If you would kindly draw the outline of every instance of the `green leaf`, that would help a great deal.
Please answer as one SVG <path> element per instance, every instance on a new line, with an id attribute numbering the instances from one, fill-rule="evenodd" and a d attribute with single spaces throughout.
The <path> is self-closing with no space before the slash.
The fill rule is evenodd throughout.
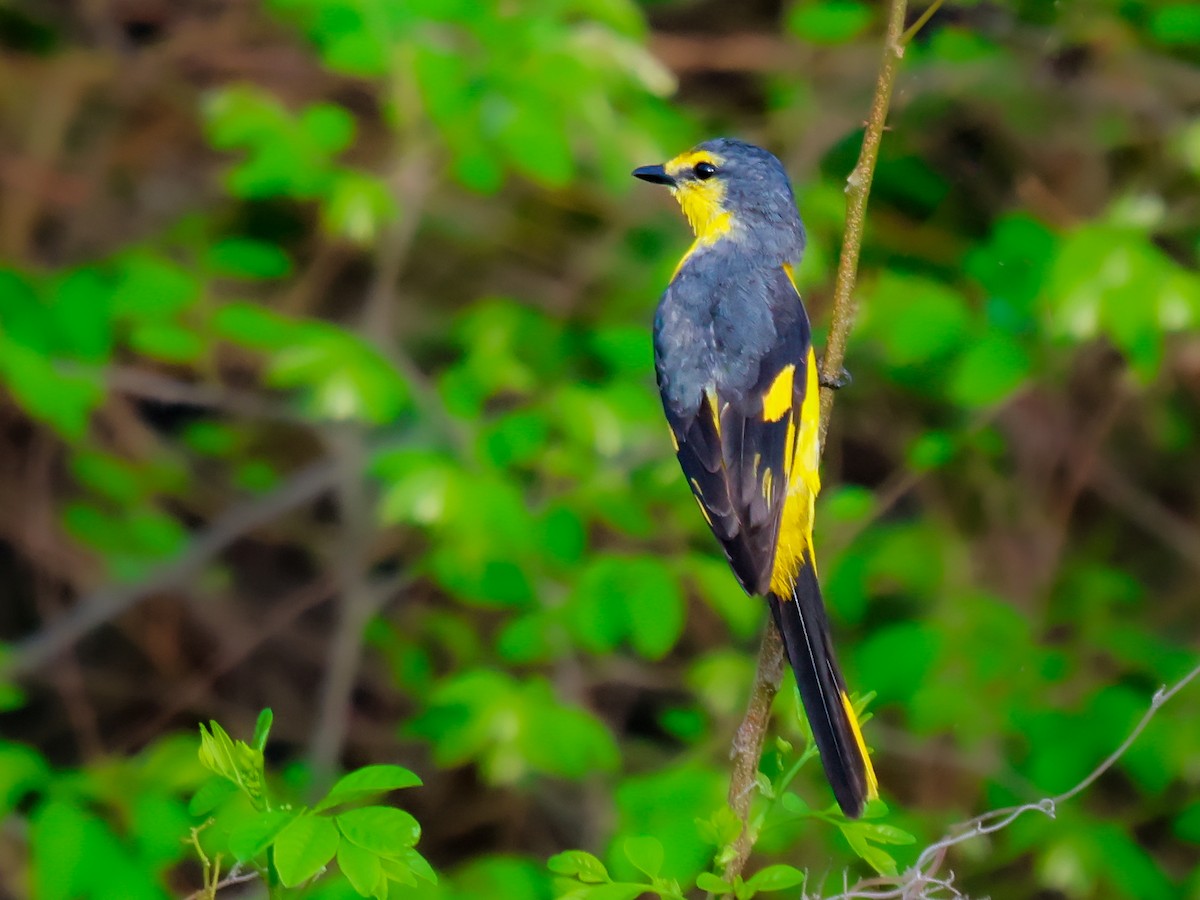
<path id="1" fill-rule="evenodd" d="M 112 354 L 114 339 L 112 300 L 113 280 L 109 274 L 93 267 L 86 267 L 67 271 L 55 286 L 50 304 L 56 330 L 60 339 L 59 349 L 84 362 L 98 364 L 106 362 Z M 6 321 L 3 309 L 0 309 L 0 321 Z"/>
<path id="2" fill-rule="evenodd" d="M 411 814 L 396 808 L 380 806 L 370 806 L 349 811 L 336 816 L 337 827 L 346 839 L 365 849 L 387 856 L 402 847 L 412 846 L 419 840 L 421 826 Z"/>
<path id="3" fill-rule="evenodd" d="M 130 800 L 130 822 L 125 830 L 126 844 L 132 839 L 132 853 L 145 868 L 151 871 L 158 871 L 176 863 L 187 853 L 179 837 L 187 834 L 194 823 L 185 806 L 177 797 L 154 789 L 141 789 Z"/>
<path id="4" fill-rule="evenodd" d="M 420 778 L 407 769 L 396 765 L 380 765 L 365 766 L 349 773 L 338 780 L 326 796 L 314 809 L 318 812 L 342 804 L 359 801 L 372 796 L 400 789 L 422 785 Z"/>
<path id="5" fill-rule="evenodd" d="M 793 8 L 787 19 L 787 26 L 794 34 L 814 44 L 833 45 L 849 42 L 861 33 L 871 22 L 873 15 L 869 5 L 853 0 L 805 0 Z"/>
<path id="6" fill-rule="evenodd" d="M 711 894 L 720 895 L 733 893 L 734 889 L 732 885 L 710 872 L 703 872 L 696 878 L 696 888 Z"/>
<path id="7" fill-rule="evenodd" d="M 1052 332 L 1080 341 L 1102 334 L 1108 337 L 1126 356 L 1134 369 L 1145 381 L 1156 375 L 1163 354 L 1163 334 L 1193 328 L 1200 319 L 1200 279 L 1163 254 L 1139 228 L 1106 224 L 1091 224 L 1080 227 L 1064 242 L 1052 268 L 1047 288 L 1047 324 Z"/>
<path id="8" fill-rule="evenodd" d="M 298 818 L 296 813 L 289 811 L 270 810 L 261 812 L 237 824 L 229 830 L 229 848 L 239 861 L 250 861 L 261 855 L 276 839 L 286 826 Z"/>
<path id="9" fill-rule="evenodd" d="M 871 339 L 883 346 L 889 363 L 895 367 L 913 367 L 939 359 L 959 349 L 965 341 L 972 326 L 971 315 L 964 297 L 944 284 L 927 279 L 888 273 L 881 277 L 875 286 L 868 303 L 863 304 L 861 335 L 857 332 L 855 339 Z"/>
<path id="10" fill-rule="evenodd" d="M 362 848 L 348 841 L 341 841 L 337 850 L 337 860 L 339 868 L 357 892 L 364 897 L 370 896 L 383 875 L 379 857 L 376 853 Z"/>
<path id="11" fill-rule="evenodd" d="M 188 806 L 189 813 L 196 817 L 205 816 L 216 808 L 238 789 L 234 783 L 222 777 L 214 777 L 207 781 L 195 792 Z"/>
<path id="12" fill-rule="evenodd" d="M 331 103 L 319 103 L 307 107 L 298 119 L 301 128 L 319 148 L 332 155 L 340 152 L 351 145 L 355 131 L 355 122 L 350 113 L 342 107 Z"/>
<path id="13" fill-rule="evenodd" d="M 540 98 L 530 96 L 525 102 L 518 101 L 511 110 L 511 115 L 501 131 L 500 139 L 507 152 L 507 159 L 512 166 L 535 182 L 551 188 L 562 188 L 572 179 L 575 170 L 574 157 L 568 138 L 569 133 L 552 105 L 537 102 Z"/>
<path id="14" fill-rule="evenodd" d="M 204 767 L 236 784 L 258 808 L 265 808 L 265 782 L 262 751 L 253 749 L 242 741 L 234 741 L 217 722 L 211 721 L 209 730 L 200 724 L 201 744 L 199 751 L 200 762 Z"/>
<path id="15" fill-rule="evenodd" d="M 897 865 L 894 859 L 885 851 L 869 842 L 866 833 L 860 828 L 861 822 L 839 823 L 839 827 L 854 853 L 881 875 L 892 876 L 897 875 Z"/>
<path id="16" fill-rule="evenodd" d="M 390 892 L 392 887 L 388 882 L 394 882 L 405 887 L 412 888 L 417 887 L 417 881 L 412 871 L 408 866 L 396 859 L 387 857 L 378 857 L 381 871 L 383 877 L 376 887 L 373 897 L 386 899 Z"/>
<path id="17" fill-rule="evenodd" d="M 438 879 L 436 872 L 424 857 L 412 847 L 403 847 L 389 855 L 389 859 L 400 861 L 415 875 L 431 884 L 438 884 Z"/>
<path id="18" fill-rule="evenodd" d="M 1200 8 L 1193 2 L 1167 4 L 1154 11 L 1150 23 L 1150 31 L 1153 36 L 1164 44 L 1186 46 L 1200 45 Z"/>
<path id="19" fill-rule="evenodd" d="M 188 328 L 169 322 L 148 322 L 135 325 L 129 335 L 129 345 L 135 351 L 147 357 L 165 362 L 179 363 L 192 362 L 200 358 L 206 350 L 206 345 L 200 336 Z"/>
<path id="20" fill-rule="evenodd" d="M 758 633 L 762 625 L 762 607 L 748 598 L 733 576 L 725 559 L 693 553 L 684 558 L 679 565 L 682 576 L 695 587 L 702 598 L 719 614 L 736 637 L 747 639 Z"/>
<path id="21" fill-rule="evenodd" d="M 300 326 L 300 322 L 255 304 L 247 302 L 233 302 L 222 307 L 213 315 L 212 324 L 217 336 L 256 350 L 279 350 L 290 345 Z"/>
<path id="22" fill-rule="evenodd" d="M 50 777 L 50 769 L 46 762 L 35 750 L 16 743 L 0 742 L 0 820 L 4 819 L 29 791 L 40 789 Z"/>
<path id="23" fill-rule="evenodd" d="M 704 840 L 715 847 L 725 847 L 733 844 L 741 834 L 743 825 L 735 813 L 726 805 L 721 805 L 706 819 L 698 819 L 696 823 L 699 831 Z"/>
<path id="24" fill-rule="evenodd" d="M 274 488 L 280 482 L 280 473 L 270 464 L 261 460 L 249 460 L 236 465 L 232 477 L 232 483 L 241 490 L 261 494 Z"/>
<path id="25" fill-rule="evenodd" d="M 714 810 L 725 804 L 727 776 L 718 769 L 692 762 L 673 766 L 648 775 L 626 776 L 618 785 L 616 791 L 620 833 L 651 833 L 662 842 L 664 850 L 662 877 L 691 882 L 698 873 L 708 867 L 712 859 L 712 846 L 698 834 L 695 820 L 698 812 Z M 670 798 L 670 802 L 664 803 L 662 798 Z"/>
<path id="26" fill-rule="evenodd" d="M 336 419 L 361 418 L 374 423 L 385 423 L 395 419 L 407 403 L 409 395 L 407 383 L 379 350 L 360 337 L 328 323 L 307 320 L 294 328 L 287 344 L 275 352 L 268 373 L 268 382 L 277 387 L 305 388 L 311 408 L 318 415 Z"/>
<path id="27" fill-rule="evenodd" d="M 52 800 L 39 806 L 31 818 L 30 836 L 32 847 L 31 887 L 33 895 L 42 900 L 77 900 L 81 898 L 111 898 L 119 896 L 123 900 L 162 900 L 162 889 L 156 882 L 156 873 L 149 871 L 144 860 L 134 859 L 129 850 L 104 820 L 74 802 Z M 119 894 L 113 891 L 114 885 L 119 885 Z"/>
<path id="28" fill-rule="evenodd" d="M 261 710 L 256 720 L 255 729 L 250 746 L 254 751 L 262 752 L 265 748 L 273 722 L 273 711 L 269 707 Z"/>
<path id="29" fill-rule="evenodd" d="M 203 420 L 189 423 L 179 437 L 189 448 L 197 453 L 213 456 L 224 456 L 230 453 L 237 445 L 240 435 L 238 431 L 226 424 Z"/>
<path id="30" fill-rule="evenodd" d="M 988 291 L 987 316 L 990 324 L 1011 335 L 1030 333 L 1038 327 L 1034 317 L 1036 300 L 1043 291 L 1051 262 L 1057 250 L 1058 238 L 1046 226 L 1026 214 L 1018 213 L 1002 217 L 996 223 L 987 243 L 978 246 L 969 253 L 965 261 L 966 271 Z"/>
<path id="31" fill-rule="evenodd" d="M 241 237 L 230 237 L 217 242 L 208 250 L 208 264 L 217 274 L 252 279 L 272 279 L 285 277 L 292 271 L 291 259 L 278 245 L 264 241 Z"/>
<path id="32" fill-rule="evenodd" d="M 957 403 L 970 408 L 979 408 L 1000 401 L 1012 392 L 1031 375 L 1032 365 L 1028 354 L 1022 346 L 1013 339 L 998 331 L 991 331 L 970 346 L 957 364 L 950 380 L 950 395 Z"/>
<path id="33" fill-rule="evenodd" d="M 583 895 L 588 900 L 637 900 L 648 892 L 648 886 L 644 884 L 628 883 L 611 883 L 588 888 Z"/>
<path id="34" fill-rule="evenodd" d="M 82 439 L 88 427 L 91 413 L 103 400 L 104 392 L 98 377 L 59 369 L 53 361 L 35 351 L 14 343 L 0 332 L 0 378 L 14 398 L 31 416 L 48 424 L 68 440 L 77 441 Z"/>
<path id="35" fill-rule="evenodd" d="M 759 871 L 746 881 L 747 896 L 758 892 L 783 890 L 795 887 L 804 883 L 806 879 L 805 873 L 791 866 L 779 864 L 769 866 Z"/>
<path id="36" fill-rule="evenodd" d="M 916 842 L 915 836 L 897 827 L 881 823 L 865 821 L 860 821 L 856 827 L 868 840 L 878 843 L 896 845 L 909 845 Z"/>
<path id="37" fill-rule="evenodd" d="M 144 496 L 149 486 L 144 484 L 139 471 L 134 465 L 119 457 L 102 452 L 88 449 L 79 449 L 70 458 L 71 473 L 80 484 L 122 505 L 131 505 Z"/>
<path id="38" fill-rule="evenodd" d="M 881 704 L 892 703 L 908 704 L 925 683 L 942 649 L 943 640 L 937 632 L 918 622 L 903 621 L 877 630 L 855 648 L 855 657 L 858 661 L 858 670 L 863 683 L 877 686 Z"/>
<path id="39" fill-rule="evenodd" d="M 57 347 L 55 318 L 43 301 L 44 283 L 30 273 L 7 267 L 0 267 L 0 321 L 4 326 L 4 334 L 15 343 L 45 355 L 50 353 Z"/>
<path id="40" fill-rule="evenodd" d="M 664 853 L 662 844 L 658 839 L 651 836 L 635 836 L 625 839 L 623 849 L 626 856 L 635 868 L 651 878 L 657 878 L 662 868 Z"/>
<path id="41" fill-rule="evenodd" d="M 583 710 L 561 703 L 544 680 L 539 679 L 530 682 L 520 692 L 520 703 L 523 721 L 514 744 L 532 769 L 568 778 L 579 779 L 598 771 L 613 771 L 617 766 L 620 757 L 617 745 L 605 725 Z"/>
<path id="42" fill-rule="evenodd" d="M 1185 841 L 1195 844 L 1200 844 L 1200 802 L 1192 802 L 1183 811 L 1174 821 L 1172 828 L 1175 835 Z"/>
<path id="43" fill-rule="evenodd" d="M 339 844 L 338 830 L 327 817 L 304 814 L 293 819 L 275 838 L 273 860 L 283 886 L 293 887 L 313 877 L 321 871 L 335 855 Z"/>
<path id="44" fill-rule="evenodd" d="M 196 275 L 177 264 L 149 251 L 135 250 L 127 253 L 117 260 L 117 286 L 112 298 L 112 315 L 133 324 L 154 321 L 175 321 L 182 311 L 192 306 L 200 298 L 201 284 Z"/>
<path id="45" fill-rule="evenodd" d="M 1098 850 L 1096 864 L 1097 870 L 1107 873 L 1108 879 L 1125 896 L 1136 897 L 1140 900 L 1169 900 L 1179 896 L 1176 887 L 1164 873 L 1158 861 L 1122 828 L 1114 823 L 1096 823 L 1091 830 L 1090 837 Z"/>
<path id="46" fill-rule="evenodd" d="M 952 431 L 935 429 L 920 434 L 907 450 L 906 457 L 909 465 L 918 472 L 927 472 L 943 467 L 953 459 L 958 450 L 957 437 Z"/>
<path id="47" fill-rule="evenodd" d="M 594 855 L 581 850 L 570 850 L 553 855 L 547 862 L 548 869 L 553 873 L 577 879 L 581 882 L 595 884 L 611 882 L 611 879 L 604 864 Z"/>
<path id="48" fill-rule="evenodd" d="M 569 609 L 571 625 L 577 640 L 593 652 L 605 652 L 612 649 L 621 636 L 627 635 L 640 654 L 650 659 L 659 659 L 673 647 L 682 632 L 684 621 L 683 599 L 673 572 L 664 560 L 646 556 L 603 556 L 593 559 L 580 578 Z"/>
<path id="49" fill-rule="evenodd" d="M 329 233 L 356 244 L 366 245 L 375 241 L 389 223 L 395 220 L 399 211 L 394 197 L 382 181 L 372 176 L 350 170 L 338 170 L 331 183 L 322 210 L 322 222 Z"/>

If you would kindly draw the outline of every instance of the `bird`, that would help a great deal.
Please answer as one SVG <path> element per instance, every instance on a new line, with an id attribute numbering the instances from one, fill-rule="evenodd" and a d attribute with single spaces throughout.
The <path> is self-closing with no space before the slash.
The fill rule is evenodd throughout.
<path id="1" fill-rule="evenodd" d="M 838 804 L 847 817 L 858 818 L 879 786 L 836 656 L 818 579 L 812 539 L 815 499 L 819 491 L 819 376 L 809 319 L 793 276 L 806 246 L 806 235 L 785 168 L 771 152 L 739 139 L 708 140 L 662 164 L 638 167 L 632 176 L 670 189 L 694 233 L 694 240 L 677 266 L 657 306 L 652 332 L 658 386 L 677 459 L 703 516 L 722 547 L 737 580 L 748 594 L 765 597 L 783 641 L 824 770 Z"/>

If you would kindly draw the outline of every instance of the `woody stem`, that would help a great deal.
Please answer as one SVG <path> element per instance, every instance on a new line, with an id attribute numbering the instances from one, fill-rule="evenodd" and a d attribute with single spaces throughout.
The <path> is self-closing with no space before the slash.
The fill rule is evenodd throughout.
<path id="1" fill-rule="evenodd" d="M 909 36 L 903 31 L 908 0 L 891 0 L 881 63 L 859 158 L 847 181 L 847 212 L 834 292 L 830 331 L 823 360 L 822 381 L 830 384 L 842 371 L 848 337 L 854 318 L 853 294 L 864 229 L 867 202 L 898 68 Z M 723 877 L 730 882 L 743 871 L 757 835 L 751 833 L 748 824 L 758 769 L 768 728 L 772 703 L 780 685 L 784 667 L 783 645 L 773 621 L 769 621 L 759 652 L 756 674 L 747 710 L 735 736 L 731 756 L 733 763 L 728 803 L 743 824 L 733 855 L 724 868 Z M 822 388 L 820 399 L 820 438 L 823 451 L 835 393 L 831 388 Z"/>

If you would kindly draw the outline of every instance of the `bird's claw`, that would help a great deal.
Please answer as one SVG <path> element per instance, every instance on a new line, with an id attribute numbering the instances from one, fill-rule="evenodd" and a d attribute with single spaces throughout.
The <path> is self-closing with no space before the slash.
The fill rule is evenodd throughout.
<path id="1" fill-rule="evenodd" d="M 820 387 L 826 388 L 834 390 L 838 390 L 849 385 L 853 382 L 853 378 L 847 369 L 842 368 L 839 374 L 831 378 L 827 378 L 822 371 L 818 379 Z"/>

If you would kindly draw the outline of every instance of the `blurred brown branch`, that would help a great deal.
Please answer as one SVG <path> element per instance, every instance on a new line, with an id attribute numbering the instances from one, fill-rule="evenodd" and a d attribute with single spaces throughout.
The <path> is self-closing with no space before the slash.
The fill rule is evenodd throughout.
<path id="1" fill-rule="evenodd" d="M 154 568 L 147 577 L 136 583 L 106 587 L 78 599 L 72 609 L 49 626 L 13 645 L 11 653 L 0 662 L 0 677 L 24 674 L 38 668 L 94 628 L 111 620 L 148 595 L 183 583 L 240 537 L 328 490 L 336 483 L 337 469 L 335 461 L 326 459 L 312 464 L 297 473 L 271 493 L 235 507 L 219 517 L 204 531 L 195 537 L 181 555 Z"/>

